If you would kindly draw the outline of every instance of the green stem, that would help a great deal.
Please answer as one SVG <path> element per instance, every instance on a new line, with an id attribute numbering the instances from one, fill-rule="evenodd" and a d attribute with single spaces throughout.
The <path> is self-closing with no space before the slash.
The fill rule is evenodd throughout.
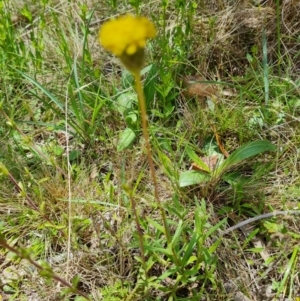
<path id="1" fill-rule="evenodd" d="M 135 78 L 136 90 L 138 97 L 138 101 L 141 114 L 142 124 L 143 135 L 145 140 L 147 152 L 147 157 L 151 176 L 154 188 L 154 194 L 155 198 L 160 210 L 162 218 L 166 236 L 168 244 L 171 244 L 171 239 L 167 221 L 166 215 L 161 203 L 158 192 L 158 186 L 155 171 L 150 142 L 149 136 L 148 125 L 148 119 L 146 111 L 146 104 L 144 94 L 141 83 L 141 79 L 140 72 L 134 72 L 133 74 Z"/>
<path id="2" fill-rule="evenodd" d="M 136 208 L 136 204 L 133 196 L 131 191 L 129 193 L 129 198 L 132 206 L 132 210 L 133 210 L 138 233 L 139 239 L 140 248 L 142 261 L 144 266 L 144 269 L 147 277 L 147 272 L 145 254 L 145 250 L 143 240 L 143 233 L 140 224 L 138 216 L 138 213 Z M 131 190 L 131 187 L 130 189 Z"/>
<path id="3" fill-rule="evenodd" d="M 280 1 L 278 0 L 276 0 L 276 19 L 277 43 L 277 50 L 278 54 L 277 54 L 279 58 L 278 67 L 278 73 L 280 77 L 281 75 L 281 68 L 280 64 L 281 58 L 281 23 L 280 6 Z"/>

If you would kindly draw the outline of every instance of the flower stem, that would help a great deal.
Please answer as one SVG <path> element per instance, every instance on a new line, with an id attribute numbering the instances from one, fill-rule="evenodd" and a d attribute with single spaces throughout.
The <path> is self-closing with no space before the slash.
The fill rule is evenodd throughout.
<path id="1" fill-rule="evenodd" d="M 171 239 L 169 230 L 167 222 L 166 215 L 161 203 L 158 192 L 158 187 L 152 155 L 151 145 L 150 143 L 148 127 L 148 119 L 146 111 L 146 104 L 144 94 L 141 83 L 141 76 L 139 71 L 133 73 L 135 80 L 135 87 L 138 97 L 138 101 L 141 114 L 142 124 L 143 135 L 145 140 L 147 153 L 147 157 L 151 176 L 154 188 L 154 196 L 159 207 L 161 214 L 165 231 L 166 238 L 168 243 L 171 243 Z"/>

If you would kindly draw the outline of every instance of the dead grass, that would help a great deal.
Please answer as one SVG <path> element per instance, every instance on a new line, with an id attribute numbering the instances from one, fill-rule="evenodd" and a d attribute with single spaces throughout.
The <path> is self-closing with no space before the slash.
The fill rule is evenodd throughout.
<path id="1" fill-rule="evenodd" d="M 135 258 L 139 253 L 138 245 L 133 244 L 134 222 L 128 198 L 121 185 L 129 183 L 135 191 L 135 196 L 139 201 L 138 210 L 144 222 L 147 216 L 158 220 L 157 208 L 152 193 L 152 185 L 149 181 L 142 142 L 121 154 L 116 152 L 118 133 L 124 126 L 124 121 L 117 121 L 118 116 L 104 111 L 110 132 L 106 141 L 97 142 L 93 149 L 89 149 L 89 145 L 82 145 L 85 158 L 74 163 L 71 189 L 73 224 L 71 261 L 66 265 L 67 252 L 66 241 L 63 234 L 67 228 L 68 186 L 66 175 L 50 166 L 34 166 L 31 173 L 24 175 L 23 168 L 31 170 L 32 166 L 22 161 L 14 170 L 27 185 L 27 189 L 36 201 L 40 199 L 43 212 L 64 229 L 60 230 L 44 225 L 39 216 L 33 215 L 25 222 L 18 221 L 20 211 L 27 205 L 13 187 L 1 191 L 1 217 L 8 225 L 9 241 L 19 246 L 26 245 L 36 236 L 44 238 L 43 253 L 37 257 L 48 260 L 55 272 L 62 276 L 76 274 L 80 276 L 79 289 L 92 295 L 94 300 L 105 300 L 102 293 L 105 287 L 112 287 L 119 280 L 129 283 L 128 287 L 132 290 L 137 279 L 137 265 Z M 215 123 L 227 149 L 230 153 L 239 145 L 241 140 L 256 137 L 270 140 L 285 152 L 274 158 L 270 168 L 260 169 L 256 166 L 264 164 L 264 159 L 247 162 L 244 172 L 253 181 L 244 186 L 245 191 L 239 208 L 235 207 L 235 193 L 225 182 L 218 186 L 207 202 L 214 202 L 211 211 L 211 220 L 214 225 L 226 215 L 218 213 L 225 207 L 232 207 L 240 220 L 254 214 L 259 214 L 260 204 L 263 211 L 280 210 L 299 207 L 299 120 L 294 110 L 282 123 L 249 129 L 247 125 L 259 105 L 245 99 L 241 102 L 237 95 L 238 89 L 221 86 L 216 98 L 217 114 L 212 113 L 205 107 L 191 102 L 183 97 L 177 99 L 176 114 L 182 118 L 182 125 L 177 127 L 183 141 L 191 141 L 200 149 L 208 135 L 213 133 L 210 125 Z M 299 79 L 300 65 L 300 3 L 296 1 L 284 1 L 277 9 L 275 1 L 262 1 L 261 6 L 254 6 L 252 2 L 243 0 L 233 4 L 229 1 L 202 1 L 195 16 L 192 51 L 189 55 L 190 68 L 186 68 L 182 73 L 236 83 L 238 75 L 244 83 L 252 80 L 247 74 L 250 65 L 246 54 L 251 54 L 258 62 L 262 62 L 262 28 L 266 31 L 269 64 L 274 75 L 288 77 L 295 81 Z M 251 251 L 255 246 L 252 241 L 244 245 L 247 238 L 243 231 L 238 231 L 223 240 L 217 251 L 218 264 L 216 268 L 214 288 L 205 287 L 208 300 L 232 300 L 240 293 L 252 300 L 285 300 L 286 294 L 276 294 L 270 289 L 275 282 L 280 285 L 292 254 L 298 245 L 299 217 L 278 218 L 269 223 L 261 221 L 257 238 L 268 252 L 266 262 L 261 252 Z M 47 7 L 44 36 L 43 69 L 36 76 L 37 80 L 61 98 L 66 98 L 67 82 L 70 71 L 61 48 L 61 33 L 65 35 L 70 57 L 80 62 L 83 57 L 80 7 L 83 3 L 58 2 L 54 1 Z M 104 69 L 107 76 L 103 85 L 119 85 L 121 68 L 118 62 L 100 50 L 96 37 L 99 26 L 112 15 L 132 11 L 129 5 L 121 4 L 117 11 L 108 8 L 105 1 L 86 1 L 87 10 L 96 9 L 91 22 L 88 46 L 94 69 Z M 1 251 L 0 267 L 2 274 L 10 268 L 16 269 L 21 276 L 15 283 L 18 300 L 60 300 L 61 285 L 49 283 L 38 275 L 38 271 L 24 266 L 25 262 L 3 256 Z M 172 206 L 171 199 L 177 192 L 184 206 L 191 206 L 191 213 L 196 208 L 191 205 L 194 196 L 201 196 L 198 187 L 189 191 L 179 190 L 169 176 L 164 165 L 159 163 L 159 151 L 165 154 L 166 150 L 154 149 L 161 199 L 165 205 Z M 31 50 L 30 33 L 35 31 L 19 13 L 24 1 L 11 2 L 14 26 L 20 31 L 20 36 Z M 286 291 L 298 295 L 300 265 L 297 259 L 293 266 L 291 278 L 284 286 Z M 202 288 L 198 282 L 180 289 L 183 300 L 190 300 L 194 284 L 198 290 Z M 45 136 L 35 136 L 34 143 L 47 144 L 55 135 L 44 128 Z M 141 10 L 148 15 L 160 15 L 161 11 L 156 2 L 151 3 L 151 11 L 145 6 Z M 149 271 L 154 275 L 159 275 L 166 271 L 158 263 Z M 181 162 L 181 148 L 172 145 L 174 149 L 173 158 Z M 86 85 L 97 84 L 95 77 L 86 74 Z M 40 8 L 37 4 L 32 10 L 34 18 L 39 18 Z M 163 286 L 168 288 L 174 279 L 166 278 Z M 153 289 L 152 296 L 163 295 L 160 290 Z M 56 165 L 66 170 L 64 159 Z M 3 300 L 11 300 L 11 294 L 3 294 Z M 181 169 L 177 162 L 171 162 L 173 168 Z M 233 93 L 226 96 L 221 92 L 228 89 Z M 299 87 L 293 91 L 295 97 L 299 97 Z M 192 225 L 193 213 L 186 218 Z M 1 279 L 3 289 L 8 279 Z M 2 180 L 1 187 L 10 185 Z M 280 23 L 280 37 L 276 31 Z M 108 95 L 113 93 L 108 86 Z M 262 90 L 257 97 L 263 97 Z M 160 300 L 168 300 L 166 295 Z M 52 13 L 58 18 L 55 22 Z"/>

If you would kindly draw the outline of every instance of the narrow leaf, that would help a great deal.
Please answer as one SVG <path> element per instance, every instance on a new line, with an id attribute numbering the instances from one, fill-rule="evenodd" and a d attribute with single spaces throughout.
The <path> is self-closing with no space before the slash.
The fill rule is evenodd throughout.
<path id="1" fill-rule="evenodd" d="M 266 31 L 264 28 L 262 36 L 263 52 L 263 79 L 264 83 L 265 101 L 265 105 L 268 105 L 269 99 L 269 77 L 268 73 L 269 73 L 268 59 L 267 42 L 266 35 Z"/>
<path id="2" fill-rule="evenodd" d="M 173 255 L 172 250 L 168 248 L 169 249 L 165 249 L 161 247 L 157 247 L 153 246 L 145 245 L 145 249 L 151 251 L 167 255 L 171 256 Z"/>
<path id="3" fill-rule="evenodd" d="M 246 249 L 246 251 L 254 253 L 260 253 L 265 249 L 262 247 L 258 247 L 260 248 L 254 248 Z"/>
<path id="4" fill-rule="evenodd" d="M 52 102 L 56 104 L 61 110 L 63 113 L 64 111 L 64 103 L 60 102 L 56 97 L 40 84 L 35 80 L 26 74 L 16 69 L 13 70 L 15 70 L 21 75 L 35 86 L 41 90 L 44 94 L 50 98 Z"/>
<path id="5" fill-rule="evenodd" d="M 164 234 L 165 234 L 165 232 L 164 227 L 159 224 L 155 221 L 149 217 L 146 218 L 148 222 L 149 223 L 154 226 L 157 230 Z"/>
<path id="6" fill-rule="evenodd" d="M 58 230 L 66 228 L 66 225 L 59 225 L 61 224 L 55 225 L 48 222 L 46 222 L 42 225 L 45 227 L 50 228 L 54 228 Z"/>
<path id="7" fill-rule="evenodd" d="M 227 220 L 226 218 L 222 220 L 208 230 L 206 234 L 205 233 L 206 238 L 208 237 L 217 230 L 224 224 L 228 221 Z"/>
<path id="8" fill-rule="evenodd" d="M 182 265 L 185 266 L 188 262 L 191 256 L 198 238 L 198 234 L 197 233 L 193 233 L 193 235 L 184 254 L 182 261 Z"/>
<path id="9" fill-rule="evenodd" d="M 180 238 L 181 233 L 183 229 L 182 224 L 183 226 L 183 222 L 184 221 L 180 220 L 174 235 L 172 239 L 171 245 L 172 244 L 174 246 L 176 245 Z"/>
<path id="10" fill-rule="evenodd" d="M 77 119 L 78 120 L 82 123 L 86 117 L 85 115 L 84 108 L 84 102 L 83 97 L 81 91 L 81 86 L 79 82 L 77 70 L 76 61 L 76 59 L 73 64 L 73 74 L 74 80 L 76 87 L 76 93 L 78 96 L 78 98 L 74 95 L 70 98 L 71 102 L 72 108 Z M 78 99 L 78 101 L 75 100 Z"/>
<path id="11" fill-rule="evenodd" d="M 174 274 L 177 273 L 178 269 L 176 267 L 174 268 L 168 269 L 166 272 L 161 275 L 161 276 L 157 279 L 161 281 Z"/>
<path id="12" fill-rule="evenodd" d="M 157 68 L 156 64 L 152 64 L 149 72 L 145 81 L 144 88 L 144 92 L 146 100 L 147 109 L 149 109 L 154 100 L 156 90 L 155 87 L 158 79 L 157 74 Z"/>

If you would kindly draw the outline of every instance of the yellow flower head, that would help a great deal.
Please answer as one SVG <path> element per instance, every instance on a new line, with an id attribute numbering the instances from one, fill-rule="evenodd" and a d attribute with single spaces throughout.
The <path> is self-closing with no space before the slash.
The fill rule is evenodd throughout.
<path id="1" fill-rule="evenodd" d="M 147 39 L 155 37 L 156 33 L 155 27 L 151 21 L 145 17 L 135 17 L 131 15 L 126 15 L 120 17 L 116 19 L 111 20 L 104 23 L 99 33 L 99 40 L 103 47 L 117 56 L 120 57 L 123 55 L 128 55 L 130 56 L 145 48 L 146 42 Z"/>

